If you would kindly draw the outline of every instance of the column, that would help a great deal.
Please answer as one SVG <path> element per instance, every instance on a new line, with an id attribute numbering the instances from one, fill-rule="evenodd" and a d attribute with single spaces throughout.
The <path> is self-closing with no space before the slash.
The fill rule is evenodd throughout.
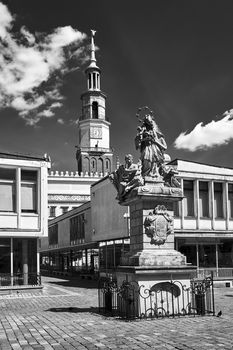
<path id="1" fill-rule="evenodd" d="M 115 241 L 113 241 L 113 263 L 115 269 L 116 267 L 116 252 L 115 245 Z"/>
<path id="2" fill-rule="evenodd" d="M 181 229 L 184 229 L 184 202 L 182 199 L 181 204 Z M 183 183 L 183 179 L 181 179 L 181 187 L 183 192 L 183 186 L 184 188 Z"/>
<path id="3" fill-rule="evenodd" d="M 214 231 L 215 227 L 215 221 L 214 204 L 214 182 L 212 181 L 210 181 L 209 186 L 209 195 L 210 211 L 210 216 L 212 220 L 212 228 Z"/>
<path id="4" fill-rule="evenodd" d="M 196 253 L 197 267 L 197 273 L 199 273 L 199 250 L 198 243 L 196 243 Z"/>
<path id="5" fill-rule="evenodd" d="M 16 173 L 16 202 L 17 220 L 17 228 L 20 229 L 21 227 L 21 169 L 19 168 L 17 168 Z"/>
<path id="6" fill-rule="evenodd" d="M 229 197 L 228 192 L 229 194 L 228 190 L 229 192 L 228 187 L 228 182 L 226 182 L 224 188 L 225 186 L 224 191 L 225 195 L 224 199 L 225 203 L 226 223 L 226 230 L 229 230 L 229 216 L 230 218 L 229 209 Z"/>
<path id="7" fill-rule="evenodd" d="M 86 248 L 85 250 L 85 254 L 86 266 L 86 271 L 88 268 L 88 252 Z"/>
<path id="8" fill-rule="evenodd" d="M 196 228 L 199 229 L 200 229 L 200 217 L 199 200 L 199 182 L 198 180 L 194 180 L 194 213 L 196 220 Z"/>
<path id="9" fill-rule="evenodd" d="M 11 238 L 10 241 L 10 266 L 11 282 L 11 286 L 13 286 L 14 278 L 13 273 L 14 275 L 13 266 L 13 238 Z"/>
<path id="10" fill-rule="evenodd" d="M 39 238 L 37 238 L 37 275 L 40 275 L 40 259 L 39 244 Z"/>
<path id="11" fill-rule="evenodd" d="M 28 284 L 28 241 L 27 239 L 23 239 L 22 242 L 22 255 L 23 271 L 23 284 L 26 285 Z"/>
<path id="12" fill-rule="evenodd" d="M 219 274 L 219 270 L 218 272 L 219 269 L 218 262 L 218 244 L 216 244 L 216 276 L 217 278 Z"/>

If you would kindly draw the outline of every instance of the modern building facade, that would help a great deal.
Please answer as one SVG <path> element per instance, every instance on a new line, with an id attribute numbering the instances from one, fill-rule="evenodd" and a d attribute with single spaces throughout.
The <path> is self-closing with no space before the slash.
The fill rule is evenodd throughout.
<path id="1" fill-rule="evenodd" d="M 40 273 L 39 252 L 39 238 L 47 236 L 48 225 L 47 208 L 47 175 L 50 164 L 49 159 L 15 154 L 0 153 L 0 252 L 0 289 L 4 287 L 21 285 L 25 286 L 30 285 L 37 285 Z"/>
<path id="2" fill-rule="evenodd" d="M 171 164 L 177 167 L 181 181 L 184 193 L 184 198 L 176 209 L 175 230 L 176 248 L 187 256 L 187 260 L 198 267 L 199 271 L 206 270 L 214 268 L 218 276 L 232 276 L 233 266 L 233 169 L 179 160 L 175 160 Z"/>

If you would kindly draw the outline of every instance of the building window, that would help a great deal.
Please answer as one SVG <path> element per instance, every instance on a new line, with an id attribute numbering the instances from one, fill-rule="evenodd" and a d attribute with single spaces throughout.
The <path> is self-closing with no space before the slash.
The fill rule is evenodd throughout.
<path id="1" fill-rule="evenodd" d="M 184 180 L 183 183 L 184 199 L 183 198 L 184 204 L 184 216 L 187 217 L 193 217 L 194 215 L 194 200 L 193 185 L 193 181 L 188 180 Z"/>
<path id="2" fill-rule="evenodd" d="M 23 212 L 36 213 L 37 211 L 37 173 L 36 171 L 26 170 L 21 170 L 21 211 Z"/>
<path id="3" fill-rule="evenodd" d="M 214 212 L 215 218 L 223 218 L 223 194 L 222 183 L 214 183 Z"/>
<path id="4" fill-rule="evenodd" d="M 180 215 L 179 204 L 179 202 L 177 201 L 173 203 L 174 216 L 177 217 L 181 216 Z"/>
<path id="5" fill-rule="evenodd" d="M 96 164 L 97 166 L 96 159 L 92 159 L 91 162 L 91 172 L 96 172 L 97 171 L 97 167 Z"/>
<path id="6" fill-rule="evenodd" d="M 96 73 L 93 73 L 93 88 L 96 89 Z"/>
<path id="7" fill-rule="evenodd" d="M 69 207 L 67 206 L 63 206 L 62 208 L 61 206 L 62 214 L 63 214 L 67 213 L 69 209 Z"/>
<path id="8" fill-rule="evenodd" d="M 48 238 L 49 246 L 53 246 L 58 244 L 58 224 L 56 224 L 54 225 L 49 227 L 48 232 Z"/>
<path id="9" fill-rule="evenodd" d="M 98 119 L 98 102 L 94 101 L 92 104 L 92 118 L 94 119 Z"/>
<path id="10" fill-rule="evenodd" d="M 110 168 L 109 163 L 110 163 L 108 159 L 106 161 L 106 170 L 109 170 Z"/>
<path id="11" fill-rule="evenodd" d="M 200 181 L 199 184 L 199 207 L 200 217 L 203 218 L 208 218 L 209 216 L 209 199 L 208 186 L 208 182 L 204 182 Z"/>
<path id="12" fill-rule="evenodd" d="M 199 265 L 199 267 L 204 267 L 202 268 L 211 267 L 216 267 L 216 245 L 199 244 L 198 247 Z"/>
<path id="13" fill-rule="evenodd" d="M 91 75 L 89 72 L 88 79 L 88 88 L 91 89 Z"/>
<path id="14" fill-rule="evenodd" d="M 80 214 L 70 219 L 70 241 L 71 245 L 83 243 L 84 242 L 85 234 L 85 219 L 84 214 Z"/>
<path id="15" fill-rule="evenodd" d="M 229 218 L 232 219 L 233 219 L 233 184 L 228 184 L 228 202 Z"/>
<path id="16" fill-rule="evenodd" d="M 55 217 L 56 215 L 56 207 L 55 206 L 51 206 L 50 208 L 50 212 L 49 216 L 51 217 Z"/>
<path id="17" fill-rule="evenodd" d="M 16 195 L 15 197 L 16 189 L 15 191 L 16 185 L 16 171 L 17 170 L 13 169 L 0 168 L 0 211 L 9 212 L 15 212 L 16 210 Z"/>
<path id="18" fill-rule="evenodd" d="M 99 77 L 100 77 L 98 73 L 96 74 L 97 80 L 97 89 L 100 89 L 100 81 Z"/>

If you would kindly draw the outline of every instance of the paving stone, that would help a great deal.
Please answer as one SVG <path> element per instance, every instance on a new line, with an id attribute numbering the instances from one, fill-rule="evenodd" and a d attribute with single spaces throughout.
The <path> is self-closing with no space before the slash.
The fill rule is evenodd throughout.
<path id="1" fill-rule="evenodd" d="M 95 283 L 88 282 L 86 286 L 84 281 L 79 285 L 78 279 L 71 283 L 61 279 L 45 278 L 45 287 L 42 295 L 35 295 L 28 293 L 17 297 L 11 296 L 0 296 L 0 350 L 8 350 L 12 349 L 19 350 L 48 350 L 55 349 L 59 350 L 88 349 L 127 349 L 131 350 L 144 349 L 174 350 L 227 349 L 233 349 L 233 288 L 215 289 L 216 313 L 222 309 L 222 317 L 188 317 L 165 319 L 146 320 L 127 322 L 112 318 L 106 318 L 95 313 L 93 308 L 98 308 L 98 296 Z"/>

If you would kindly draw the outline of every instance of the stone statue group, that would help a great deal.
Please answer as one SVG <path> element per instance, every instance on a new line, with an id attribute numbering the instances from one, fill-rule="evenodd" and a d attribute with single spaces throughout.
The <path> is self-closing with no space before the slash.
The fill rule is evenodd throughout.
<path id="1" fill-rule="evenodd" d="M 121 203 L 127 198 L 132 191 L 134 189 L 144 185 L 146 179 L 151 179 L 155 182 L 159 182 L 165 186 L 172 187 L 180 187 L 180 184 L 178 180 L 175 176 L 177 174 L 176 170 L 170 167 L 165 164 L 165 152 L 167 148 L 166 142 L 164 136 L 159 129 L 154 119 L 152 110 L 151 112 L 148 107 L 143 107 L 138 109 L 137 118 L 143 116 L 140 120 L 141 124 L 137 129 L 137 133 L 135 139 L 135 148 L 140 150 L 140 159 L 138 163 L 133 163 L 133 158 L 131 154 L 127 154 L 125 157 L 125 164 L 120 166 L 116 171 L 110 174 L 110 178 L 117 191 L 117 198 Z"/>

